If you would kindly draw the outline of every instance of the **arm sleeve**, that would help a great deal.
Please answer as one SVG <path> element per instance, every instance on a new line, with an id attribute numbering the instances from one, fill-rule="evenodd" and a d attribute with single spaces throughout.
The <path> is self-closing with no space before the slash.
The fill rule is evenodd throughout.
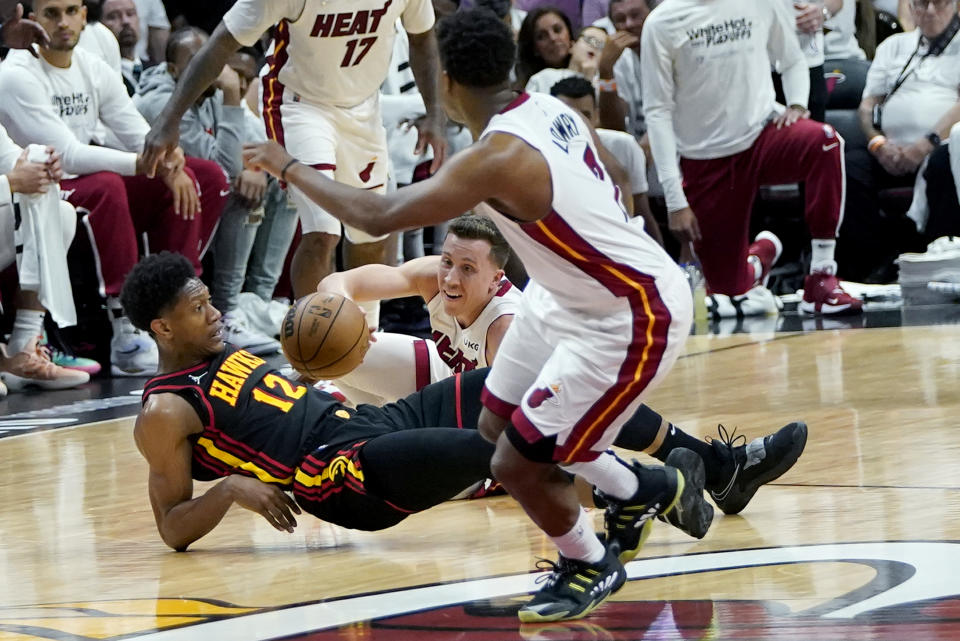
<path id="1" fill-rule="evenodd" d="M 12 140 L 4 128 L 0 125 L 0 174 L 5 174 L 12 171 L 23 149 Z"/>
<path id="2" fill-rule="evenodd" d="M 104 62 L 97 58 L 92 75 L 97 78 L 99 84 L 100 108 L 100 120 L 113 133 L 123 146 L 124 151 L 137 153 L 142 150 L 145 137 L 151 127 L 137 109 L 133 101 L 126 92 L 121 75 L 112 72 Z"/>
<path id="3" fill-rule="evenodd" d="M 646 168 L 646 159 L 643 150 L 632 135 L 629 140 L 626 140 L 624 157 L 622 161 L 627 169 L 634 194 L 642 194 L 649 191 Z"/>
<path id="4" fill-rule="evenodd" d="M 64 172 L 70 174 L 83 175 L 101 171 L 109 171 L 123 175 L 135 175 L 137 154 L 85 144 L 78 140 L 69 128 L 50 108 L 51 100 L 43 86 L 24 69 L 9 67 L 0 72 L 0 93 L 4 98 L 0 103 L 0 118 L 14 140 L 18 140 L 24 144 L 31 143 L 51 145 L 61 153 Z"/>
<path id="5" fill-rule="evenodd" d="M 283 19 L 297 20 L 305 7 L 305 0 L 238 0 L 224 15 L 222 20 L 225 26 L 232 36 L 243 46 L 251 46 L 255 44 L 263 33 Z"/>
<path id="6" fill-rule="evenodd" d="M 669 47 L 659 37 L 659 24 L 652 25 L 648 22 L 643 30 L 641 40 L 641 75 L 643 79 L 643 97 L 648 135 L 659 179 L 663 188 L 668 212 L 676 211 L 689 206 L 683 191 L 673 124 L 673 115 L 675 88 L 673 72 L 673 63 Z"/>
<path id="7" fill-rule="evenodd" d="M 242 148 L 244 131 L 243 106 L 223 106 L 218 115 L 214 133 L 208 133 L 199 118 L 197 109 L 191 109 L 184 115 L 180 125 L 180 143 L 186 155 L 214 161 L 223 168 L 231 179 L 239 175 L 242 168 Z"/>
<path id="8" fill-rule="evenodd" d="M 895 80 L 891 73 L 893 65 L 894 53 L 894 42 L 886 39 L 877 46 L 874 60 L 868 70 L 862 97 L 864 98 L 872 96 L 879 97 L 886 96 L 890 91 Z"/>
<path id="9" fill-rule="evenodd" d="M 166 29 L 170 29 L 171 25 L 165 8 L 161 0 L 147 0 L 145 10 L 145 17 L 148 27 Z M 137 3 L 138 9 L 145 4 L 142 0 Z"/>
<path id="10" fill-rule="evenodd" d="M 417 34 L 425 32 L 433 27 L 435 20 L 435 15 L 432 2 L 429 0 L 411 0 L 403 12 L 401 19 L 404 28 L 408 33 Z"/>
<path id="11" fill-rule="evenodd" d="M 808 106 L 810 87 L 809 68 L 800 46 L 796 33 L 795 21 L 782 2 L 775 1 L 767 3 L 772 8 L 771 27 L 768 42 L 768 54 L 771 60 L 780 70 L 785 99 L 788 105 Z"/>

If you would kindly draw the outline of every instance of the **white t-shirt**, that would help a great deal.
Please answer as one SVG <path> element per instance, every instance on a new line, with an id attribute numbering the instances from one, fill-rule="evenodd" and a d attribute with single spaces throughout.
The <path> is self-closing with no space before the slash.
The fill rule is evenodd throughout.
<path id="1" fill-rule="evenodd" d="M 597 128 L 596 133 L 601 143 L 624 167 L 627 171 L 631 186 L 634 195 L 647 193 L 649 189 L 647 178 L 646 158 L 642 148 L 634 136 L 626 132 L 607 129 Z"/>
<path id="2" fill-rule="evenodd" d="M 144 60 L 149 60 L 148 50 L 149 34 L 149 27 L 169 30 L 171 26 L 163 4 L 161 0 L 134 0 L 138 15 L 140 32 L 135 51 L 137 58 Z"/>
<path id="3" fill-rule="evenodd" d="M 582 74 L 567 68 L 545 68 L 531 76 L 526 85 L 525 91 L 530 92 L 536 92 L 550 94 L 553 86 L 559 81 L 569 77 L 578 76 L 582 76 Z"/>
<path id="4" fill-rule="evenodd" d="M 687 206 L 681 183 L 677 153 L 694 160 L 726 157 L 749 149 L 777 109 L 770 71 L 772 62 L 779 62 L 788 103 L 806 106 L 809 94 L 809 71 L 796 37 L 795 16 L 780 2 L 757 2 L 753 0 L 671 0 L 657 7 L 646 20 L 643 31 L 641 63 L 645 117 L 654 159 L 670 212 Z"/>
<path id="5" fill-rule="evenodd" d="M 866 55 L 856 39 L 856 2 L 852 0 L 845 0 L 840 10 L 825 22 L 824 26 L 826 31 L 824 35 L 824 54 L 826 59 L 855 59 L 866 60 Z"/>
<path id="6" fill-rule="evenodd" d="M 229 32 L 241 45 L 252 46 L 266 30 L 276 25 L 268 58 L 268 70 L 262 78 L 266 93 L 287 88 L 308 102 L 343 107 L 351 107 L 362 103 L 376 93 L 387 74 L 393 50 L 395 21 L 400 18 L 407 33 L 420 34 L 432 28 L 435 17 L 430 0 L 272 0 L 238 0 L 224 16 L 223 21 Z"/>
<path id="7" fill-rule="evenodd" d="M 96 55 L 81 49 L 74 49 L 70 68 L 55 67 L 23 50 L 12 51 L 0 67 L 0 118 L 13 140 L 22 146 L 32 143 L 54 146 L 62 155 L 63 170 L 69 177 L 103 171 L 109 171 L 125 175 L 135 175 L 136 153 L 141 150 L 149 126 L 140 114 L 127 94 L 121 78 Z M 99 121 L 108 128 L 120 150 L 89 144 L 96 141 Z"/>
<path id="8" fill-rule="evenodd" d="M 82 31 L 76 47 L 96 54 L 119 73 L 121 69 L 121 56 L 118 42 L 111 30 L 100 22 L 93 22 L 86 25 Z"/>
<path id="9" fill-rule="evenodd" d="M 893 142 L 900 144 L 910 144 L 917 141 L 932 129 L 941 116 L 960 100 L 960 36 L 956 36 L 939 56 L 924 56 L 927 47 L 922 46 L 904 73 L 905 79 L 900 87 L 885 102 L 882 109 L 882 126 L 885 136 Z M 886 96 L 892 91 L 897 79 L 911 55 L 917 48 L 920 36 L 919 29 L 911 32 L 891 35 L 877 46 L 875 57 L 867 75 L 863 96 Z"/>
<path id="10" fill-rule="evenodd" d="M 615 64 L 614 69 L 614 78 L 616 82 L 618 95 L 627 103 L 627 130 L 639 139 L 646 133 L 647 127 L 645 119 L 641 75 L 640 56 L 632 49 L 625 49 Z"/>

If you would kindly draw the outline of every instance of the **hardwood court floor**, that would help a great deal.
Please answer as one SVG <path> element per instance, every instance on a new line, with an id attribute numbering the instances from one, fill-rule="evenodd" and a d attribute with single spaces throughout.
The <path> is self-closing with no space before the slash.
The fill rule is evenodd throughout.
<path id="1" fill-rule="evenodd" d="M 752 438 L 800 418 L 811 427 L 806 452 L 792 471 L 759 493 L 740 517 L 717 516 L 706 538 L 698 542 L 660 523 L 630 570 L 632 582 L 583 622 L 519 628 L 515 607 L 534 586 L 536 557 L 554 558 L 551 547 L 508 497 L 448 503 L 381 533 L 350 532 L 304 516 L 294 535 L 277 533 L 255 514 L 234 507 L 221 525 L 183 555 L 168 550 L 158 538 L 146 494 L 146 468 L 131 439 L 131 418 L 0 439 L 0 640 L 130 638 L 212 640 L 266 638 L 365 640 L 586 639 L 959 639 L 960 633 L 960 469 L 956 418 L 960 401 L 960 326 L 936 326 L 692 337 L 684 356 L 648 403 L 673 422 L 700 436 L 715 434 L 718 421 Z"/>

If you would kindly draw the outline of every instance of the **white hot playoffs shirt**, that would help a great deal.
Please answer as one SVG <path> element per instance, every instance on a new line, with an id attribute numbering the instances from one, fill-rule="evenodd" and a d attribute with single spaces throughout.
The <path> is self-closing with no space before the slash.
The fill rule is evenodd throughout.
<path id="1" fill-rule="evenodd" d="M 419 34 L 429 30 L 434 25 L 434 11 L 429 0 L 252 0 L 239 0 L 223 17 L 224 24 L 237 41 L 244 45 L 253 45 L 265 31 L 273 27 L 273 42 L 268 57 L 268 66 L 263 79 L 265 100 L 286 88 L 307 102 L 349 108 L 362 103 L 377 92 L 388 71 L 395 35 L 394 24 L 399 17 L 407 33 Z"/>

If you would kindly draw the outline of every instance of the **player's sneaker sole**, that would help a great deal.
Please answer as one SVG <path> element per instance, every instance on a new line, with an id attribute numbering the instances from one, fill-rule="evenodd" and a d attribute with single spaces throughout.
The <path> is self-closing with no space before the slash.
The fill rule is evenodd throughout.
<path id="1" fill-rule="evenodd" d="M 700 539 L 705 536 L 711 525 L 714 513 L 713 507 L 704 499 L 705 471 L 703 461 L 697 453 L 685 448 L 675 448 L 668 456 L 664 464 L 675 468 L 679 471 L 682 482 L 678 488 L 678 496 L 671 507 L 663 512 L 662 519 L 693 537 Z"/>

